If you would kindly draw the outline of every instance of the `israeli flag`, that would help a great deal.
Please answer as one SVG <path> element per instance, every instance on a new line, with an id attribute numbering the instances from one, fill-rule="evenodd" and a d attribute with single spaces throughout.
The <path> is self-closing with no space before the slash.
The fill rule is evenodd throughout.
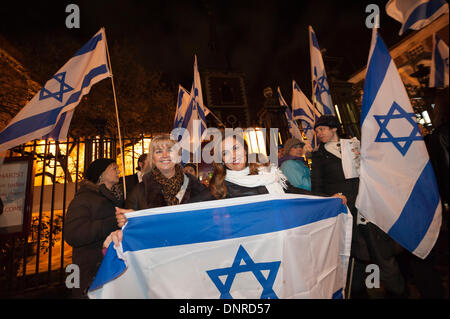
<path id="1" fill-rule="evenodd" d="M 361 144 L 359 193 L 356 202 L 356 206 L 362 215 L 378 226 L 405 248 L 421 258 L 425 258 L 433 247 L 437 239 L 441 224 L 441 202 L 432 166 L 408 96 L 395 65 L 382 39 L 374 29 L 371 47 L 364 86 L 361 120 Z"/>
<path id="2" fill-rule="evenodd" d="M 433 35 L 433 45 L 432 60 L 430 70 L 429 87 L 449 87 L 449 47 L 438 37 L 435 32 Z"/>
<path id="3" fill-rule="evenodd" d="M 195 54 L 194 69 L 194 78 L 189 101 L 184 113 L 182 108 L 176 124 L 179 124 L 174 128 L 181 128 L 183 131 L 173 131 L 173 137 L 178 139 L 180 143 L 180 147 L 186 152 L 192 152 L 194 156 L 193 162 L 198 163 L 200 162 L 201 150 L 201 141 L 206 131 L 207 126 L 206 123 L 206 115 L 209 114 L 209 110 L 204 106 L 202 92 L 201 83 L 197 61 L 197 57 Z M 178 102 L 180 104 L 180 96 Z M 183 163 L 185 159 L 183 155 Z"/>
<path id="4" fill-rule="evenodd" d="M 308 141 L 313 149 L 317 148 L 319 144 L 314 130 L 314 126 L 316 122 L 320 116 L 320 114 L 305 95 L 295 81 L 293 81 L 293 93 L 291 107 L 292 105 L 292 114 L 294 120 L 300 120 L 302 127 Z"/>
<path id="5" fill-rule="evenodd" d="M 184 121 L 185 117 L 191 117 L 192 113 L 188 113 L 188 110 L 191 111 L 193 110 L 190 107 L 191 98 L 191 94 L 183 87 L 179 84 L 177 103 L 176 111 L 174 121 L 174 128 L 181 127 Z M 205 105 L 199 104 L 204 113 L 205 117 L 211 112 Z"/>
<path id="6" fill-rule="evenodd" d="M 285 107 L 285 114 L 287 121 L 290 134 L 291 133 L 292 137 L 294 137 L 300 140 L 300 141 L 304 141 L 303 137 L 297 125 L 292 116 L 292 112 L 282 96 L 280 88 L 278 87 L 277 89 L 280 105 Z"/>
<path id="7" fill-rule="evenodd" d="M 251 196 L 158 208 L 128 213 L 128 221 L 123 230 L 123 239 L 119 248 L 110 246 L 88 293 L 90 298 L 145 298 L 216 299 L 244 298 L 259 299 L 294 298 L 342 298 L 345 288 L 352 233 L 352 217 L 347 208 L 339 199 L 289 194 Z"/>
<path id="8" fill-rule="evenodd" d="M 449 12 L 448 3 L 444 0 L 390 0 L 386 5 L 386 11 L 388 15 L 403 24 L 398 34 L 401 35 L 408 29 L 419 30 L 429 24 L 443 14 Z"/>
<path id="9" fill-rule="evenodd" d="M 314 105 L 321 115 L 326 114 L 335 114 L 332 101 L 331 95 L 324 64 L 321 53 L 315 33 L 311 26 L 309 26 L 310 51 L 311 65 L 312 93 L 312 100 Z"/>
<path id="10" fill-rule="evenodd" d="M 108 66 L 105 45 L 106 39 L 103 27 L 99 32 L 76 53 L 44 86 L 20 112 L 13 118 L 5 129 L 0 132 L 0 152 L 35 139 L 48 138 L 59 140 L 66 138 L 71 119 L 75 108 L 79 103 L 82 97 L 88 93 L 94 84 L 106 78 L 111 76 Z"/>
<path id="11" fill-rule="evenodd" d="M 191 96 L 189 92 L 184 88 L 180 85 L 179 86 L 178 93 L 177 104 L 174 121 L 174 128 L 178 128 L 182 124 L 187 112 L 190 100 L 191 100 Z"/>

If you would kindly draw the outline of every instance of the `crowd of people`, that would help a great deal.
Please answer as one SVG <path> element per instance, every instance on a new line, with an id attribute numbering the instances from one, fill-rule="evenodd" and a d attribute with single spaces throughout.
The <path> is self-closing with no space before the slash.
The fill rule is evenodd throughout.
<path id="1" fill-rule="evenodd" d="M 197 167 L 192 164 L 181 165 L 174 160 L 173 147 L 176 142 L 167 135 L 161 135 L 152 139 L 148 154 L 139 157 L 137 174 L 125 177 L 126 185 L 126 199 L 120 182 L 117 164 L 112 159 L 97 159 L 86 170 L 85 179 L 70 205 L 65 221 L 65 239 L 73 248 L 73 263 L 79 264 L 81 279 L 79 289 L 73 289 L 74 296 L 83 298 L 99 267 L 106 249 L 112 242 L 117 246 L 122 239 L 123 234 L 121 228 L 127 221 L 126 213 L 143 209 L 252 195 L 290 193 L 323 196 L 339 198 L 350 210 L 353 216 L 353 233 L 349 277 L 348 281 L 351 298 L 368 298 L 365 282 L 366 275 L 365 266 L 369 264 L 376 264 L 380 267 L 381 279 L 387 297 L 404 298 L 408 297 L 408 290 L 396 256 L 405 251 L 384 232 L 358 214 L 355 203 L 358 192 L 359 177 L 346 178 L 342 166 L 340 125 L 336 117 L 324 114 L 317 122 L 314 128 L 320 143 L 318 150 L 312 152 L 304 142 L 294 138 L 288 139 L 279 150 L 279 160 L 278 165 L 271 163 L 249 163 L 249 151 L 245 140 L 241 136 L 222 134 L 221 146 L 221 162 L 213 164 L 213 174 L 207 187 L 197 179 Z M 442 297 L 440 280 L 432 270 L 433 262 L 426 260 L 419 265 L 429 273 L 428 286 L 421 291 L 423 297 Z M 310 163 L 304 158 L 307 151 L 311 159 Z"/>

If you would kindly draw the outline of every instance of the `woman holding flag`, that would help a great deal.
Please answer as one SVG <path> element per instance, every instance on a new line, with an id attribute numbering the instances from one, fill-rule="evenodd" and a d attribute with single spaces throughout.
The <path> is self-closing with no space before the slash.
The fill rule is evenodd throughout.
<path id="1" fill-rule="evenodd" d="M 118 226 L 121 227 L 125 224 L 127 219 L 125 213 L 137 210 L 182 204 L 186 203 L 193 197 L 201 193 L 206 187 L 190 174 L 185 174 L 182 166 L 178 163 L 177 156 L 173 151 L 176 141 L 172 140 L 168 134 L 163 134 L 152 139 L 143 177 L 142 182 L 137 185 L 126 200 L 125 206 L 127 209 L 116 208 L 116 215 Z M 108 247 L 112 240 L 117 244 L 122 235 L 122 230 L 111 233 L 104 243 L 104 247 Z"/>
<path id="2" fill-rule="evenodd" d="M 211 179 L 209 188 L 193 199 L 189 202 L 203 201 L 254 195 L 267 194 L 294 193 L 298 194 L 317 195 L 303 189 L 297 188 L 291 185 L 283 173 L 277 167 L 277 165 L 271 165 L 267 160 L 266 164 L 249 161 L 249 156 L 248 147 L 243 137 L 235 134 L 227 134 L 226 129 L 224 134 L 222 134 L 221 146 L 222 154 L 222 161 L 219 163 L 214 163 L 214 171 Z M 346 197 L 340 194 L 336 194 L 331 197 L 341 198 L 344 204 L 346 203 Z M 257 156 L 263 156 L 261 153 Z"/>

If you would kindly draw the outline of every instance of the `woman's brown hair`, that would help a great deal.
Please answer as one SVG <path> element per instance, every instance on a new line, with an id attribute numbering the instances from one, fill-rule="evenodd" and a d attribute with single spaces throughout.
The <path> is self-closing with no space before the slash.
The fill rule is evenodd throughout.
<path id="1" fill-rule="evenodd" d="M 220 156 L 222 160 L 218 163 L 214 162 L 213 165 L 213 174 L 209 186 L 211 194 L 217 199 L 222 199 L 226 197 L 227 193 L 227 189 L 225 183 L 226 172 L 227 168 L 223 162 L 223 156 Z M 263 166 L 267 166 L 269 165 L 268 161 L 266 164 L 258 163 L 248 163 L 248 158 L 249 154 L 248 147 L 246 140 L 241 135 L 237 134 L 225 134 L 226 130 L 221 130 L 221 134 L 222 138 L 220 142 L 221 144 L 228 136 L 234 136 L 235 141 L 243 145 L 246 153 L 246 167 L 249 166 L 249 175 L 258 175 L 259 167 Z M 262 156 L 262 153 L 257 155 Z"/>

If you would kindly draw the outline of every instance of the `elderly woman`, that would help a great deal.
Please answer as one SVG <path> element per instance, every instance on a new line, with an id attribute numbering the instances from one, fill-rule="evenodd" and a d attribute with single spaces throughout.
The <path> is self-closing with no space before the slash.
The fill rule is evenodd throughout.
<path id="1" fill-rule="evenodd" d="M 102 251 L 102 245 L 105 239 L 110 233 L 118 228 L 115 213 L 115 207 L 122 207 L 123 200 L 120 187 L 116 187 L 119 180 L 118 173 L 118 167 L 115 161 L 111 159 L 102 158 L 96 160 L 90 164 L 85 173 L 85 179 L 80 184 L 80 188 L 69 205 L 67 215 L 65 216 L 64 233 L 64 239 L 73 249 L 72 262 L 80 267 L 80 288 L 74 288 L 72 292 L 74 297 L 82 298 L 86 296 L 87 289 L 92 281 L 103 258 Z"/>
<path id="2" fill-rule="evenodd" d="M 142 179 L 142 183 L 138 184 L 127 198 L 125 206 L 128 209 L 117 209 L 116 214 L 118 226 L 122 227 L 126 221 L 125 213 L 131 211 L 187 203 L 191 198 L 201 193 L 206 187 L 190 174 L 185 174 L 181 165 L 176 163 L 178 155 L 173 151 L 176 141 L 170 139 L 170 135 L 160 135 L 152 139 L 150 146 L 150 152 L 146 159 L 148 162 Z M 111 234 L 104 243 L 104 247 L 108 247 L 112 239 L 116 244 L 121 240 L 122 232 L 118 231 Z"/>

